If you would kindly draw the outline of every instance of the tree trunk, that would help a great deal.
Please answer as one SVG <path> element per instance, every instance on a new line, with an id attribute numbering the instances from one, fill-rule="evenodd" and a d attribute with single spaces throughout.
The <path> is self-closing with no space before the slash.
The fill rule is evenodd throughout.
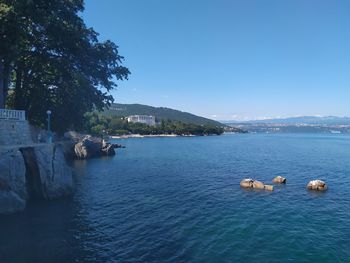
<path id="1" fill-rule="evenodd" d="M 5 108 L 5 98 L 4 93 L 5 95 L 4 90 L 4 63 L 2 59 L 0 57 L 0 109 L 3 108 Z"/>
<path id="2" fill-rule="evenodd" d="M 5 61 L 3 67 L 3 93 L 4 107 L 6 104 L 6 100 L 8 93 L 9 84 L 10 78 L 10 63 L 9 63 Z"/>
<path id="3" fill-rule="evenodd" d="M 10 64 L 4 60 L 0 58 L 0 108 L 5 108 L 6 103 L 6 99 L 8 92 L 9 83 L 10 73 Z"/>
<path id="4" fill-rule="evenodd" d="M 22 79 L 23 71 L 21 63 L 18 63 L 18 65 L 16 69 L 16 79 L 15 90 L 14 105 L 15 109 L 22 109 L 23 105 Z"/>

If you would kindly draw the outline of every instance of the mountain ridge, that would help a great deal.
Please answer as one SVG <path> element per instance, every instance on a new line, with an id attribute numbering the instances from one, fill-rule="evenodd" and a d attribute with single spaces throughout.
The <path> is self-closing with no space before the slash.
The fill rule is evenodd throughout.
<path id="1" fill-rule="evenodd" d="M 349 125 L 350 123 L 350 117 L 344 116 L 345 117 L 335 116 L 298 116 L 298 117 L 276 118 L 267 119 L 261 120 L 257 120 L 239 121 L 235 120 L 231 121 L 222 121 L 223 123 L 228 124 L 236 124 L 240 123 L 247 124 L 307 124 L 314 125 L 312 124 L 326 125 L 335 124 L 342 125 L 340 124 Z"/>
<path id="2" fill-rule="evenodd" d="M 157 107 L 135 103 L 133 104 L 129 104 L 113 103 L 110 107 L 103 112 L 106 115 L 111 115 L 124 117 L 132 115 L 151 115 L 155 116 L 159 120 L 164 119 L 164 120 L 168 119 L 174 121 L 180 121 L 186 123 L 191 123 L 201 125 L 211 125 L 223 127 L 227 125 L 220 122 L 203 117 L 187 112 L 185 112 L 165 107 Z"/>

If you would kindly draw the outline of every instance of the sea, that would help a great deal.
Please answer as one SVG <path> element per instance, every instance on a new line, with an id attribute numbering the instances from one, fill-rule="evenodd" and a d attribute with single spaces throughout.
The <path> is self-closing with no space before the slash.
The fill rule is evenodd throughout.
<path id="1" fill-rule="evenodd" d="M 350 136 L 341 134 L 235 134 L 218 136 L 159 138 L 134 138 L 113 141 L 126 146 L 126 149 L 117 149 L 117 154 L 112 157 L 77 161 L 73 163 L 76 191 L 72 197 L 55 201 L 32 201 L 23 212 L 0 217 L 0 262 L 216 262 L 350 262 Z M 271 185 L 273 178 L 278 175 L 287 177 L 286 185 L 275 185 L 274 191 L 243 189 L 239 185 L 242 178 L 252 178 Z M 309 180 L 323 179 L 329 187 L 326 192 L 309 191 L 305 188 Z"/>

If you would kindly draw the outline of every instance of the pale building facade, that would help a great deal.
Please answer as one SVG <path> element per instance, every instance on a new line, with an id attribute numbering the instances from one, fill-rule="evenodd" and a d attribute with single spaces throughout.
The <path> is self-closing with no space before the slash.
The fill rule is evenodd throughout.
<path id="1" fill-rule="evenodd" d="M 156 124 L 155 120 L 155 116 L 143 115 L 132 115 L 127 117 L 128 122 L 135 123 L 141 123 L 153 126 Z"/>

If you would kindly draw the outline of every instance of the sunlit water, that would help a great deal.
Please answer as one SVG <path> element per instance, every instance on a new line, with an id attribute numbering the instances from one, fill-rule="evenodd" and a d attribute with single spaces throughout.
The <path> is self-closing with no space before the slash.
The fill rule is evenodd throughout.
<path id="1" fill-rule="evenodd" d="M 0 217 L 0 262 L 226 262 L 350 262 L 350 136 L 338 135 L 268 135 L 247 134 L 210 137 L 129 139 L 120 141 L 127 149 L 120 149 L 115 157 L 74 162 L 77 182 L 76 193 L 71 199 L 31 204 L 23 213 Z M 239 187 L 240 179 L 249 177 L 270 183 L 275 175 L 287 176 L 287 185 L 275 187 L 273 192 L 245 190 Z M 318 178 L 325 180 L 330 188 L 326 193 L 309 192 L 305 188 L 307 181 Z"/>

